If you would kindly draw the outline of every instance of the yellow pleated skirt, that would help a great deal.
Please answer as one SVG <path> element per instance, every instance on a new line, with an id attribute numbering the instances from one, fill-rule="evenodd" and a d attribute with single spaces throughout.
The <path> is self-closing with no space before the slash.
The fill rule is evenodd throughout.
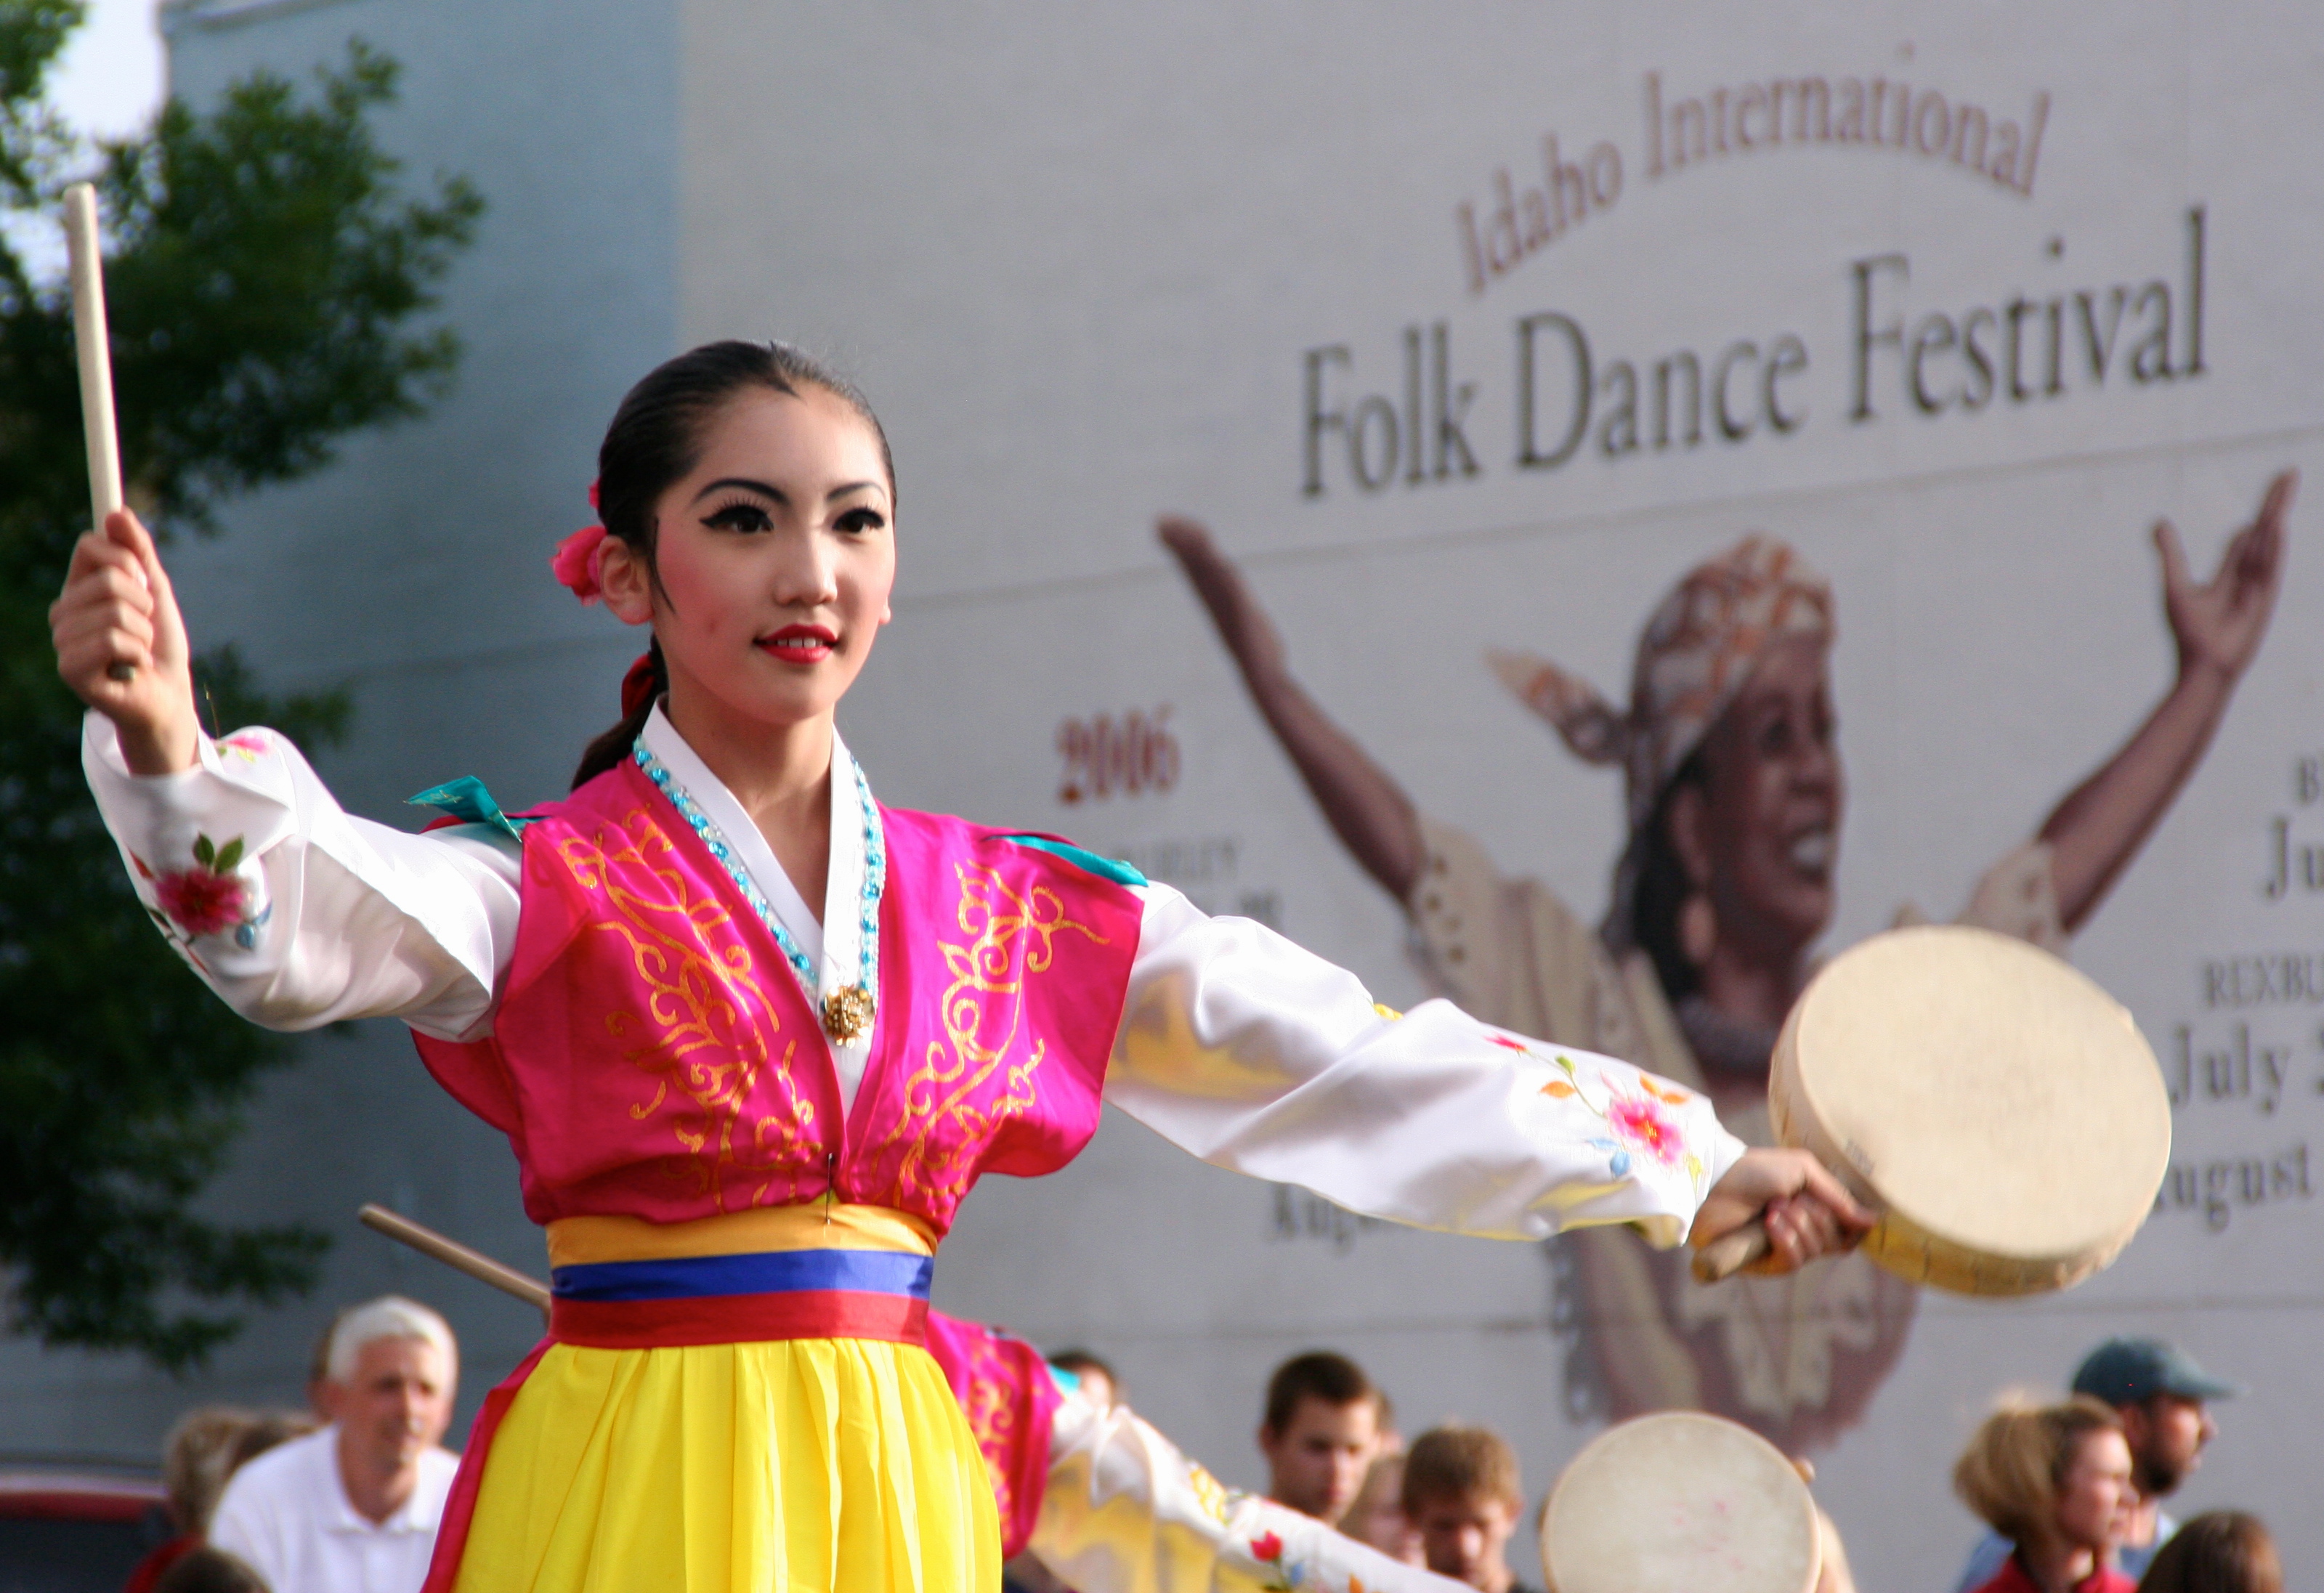
<path id="1" fill-rule="evenodd" d="M 934 1360 L 919 1347 L 849 1338 L 611 1350 L 554 1343 L 540 1355 L 493 1433 L 455 1584 L 458 1593 L 814 1593 L 881 1589 L 993 1593 L 1001 1587 L 1000 1532 L 992 1487 L 959 1404 Z"/>

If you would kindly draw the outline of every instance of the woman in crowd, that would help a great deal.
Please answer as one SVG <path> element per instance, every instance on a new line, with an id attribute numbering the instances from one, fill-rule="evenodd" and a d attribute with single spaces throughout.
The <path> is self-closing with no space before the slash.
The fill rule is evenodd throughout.
<path id="1" fill-rule="evenodd" d="M 2112 1408 L 2085 1395 L 2045 1406 L 2008 1405 L 1986 1419 L 1954 1468 L 1955 1490 L 1968 1506 L 2015 1546 L 2009 1561 L 1977 1593 L 2135 1593 L 2136 1584 L 2112 1567 L 2111 1561 L 2132 1503 L 2132 1460 L 2118 1417 Z"/>
<path id="2" fill-rule="evenodd" d="M 202 1544 L 210 1519 L 235 1464 L 234 1450 L 255 1418 L 251 1412 L 229 1406 L 205 1406 L 188 1412 L 173 1425 L 164 1441 L 161 1478 L 165 1492 L 165 1510 L 174 1532 L 171 1537 L 151 1551 L 132 1571 L 125 1593 L 150 1593 L 164 1571 Z"/>
<path id="3" fill-rule="evenodd" d="M 89 705 L 84 765 L 155 923 L 219 995 L 253 1020 L 292 1030 L 373 1015 L 406 1020 L 438 1082 L 512 1140 L 529 1214 L 547 1227 L 556 1301 L 549 1340 L 484 1403 L 447 1508 L 429 1589 L 651 1585 L 693 1593 L 781 1587 L 995 1588 L 1001 1536 L 974 1434 L 925 1346 L 934 1250 L 980 1175 L 1055 1171 L 1088 1140 L 1108 1100 L 1203 1158 L 1398 1221 L 1517 1238 L 1603 1221 L 1697 1244 L 1764 1216 L 1780 1269 L 1846 1246 L 1871 1220 L 1804 1152 L 1745 1150 L 1703 1098 L 1617 1061 L 1537 1045 L 1435 1001 L 1401 1016 L 1376 1007 L 1357 980 L 1244 920 L 1207 918 L 1177 892 L 1056 839 L 879 806 L 834 721 L 890 612 L 897 561 L 895 475 L 885 437 L 861 394 L 787 346 L 722 342 L 666 362 L 626 395 L 599 450 L 598 524 L 567 540 L 553 567 L 576 595 L 652 634 L 622 686 L 622 719 L 586 750 L 569 797 L 512 817 L 473 779 L 424 793 L 454 824 L 420 836 L 348 816 L 288 741 L 263 729 L 212 739 L 197 721 L 183 624 L 151 538 L 126 511 L 80 543 L 52 619 L 60 673 Z"/>
<path id="4" fill-rule="evenodd" d="M 2283 1575 L 2275 1543 L 2264 1524 L 2253 1515 L 2238 1511 L 2217 1511 L 2202 1514 L 2183 1524 L 2155 1554 L 2138 1587 L 2138 1593 L 2283 1593 Z"/>

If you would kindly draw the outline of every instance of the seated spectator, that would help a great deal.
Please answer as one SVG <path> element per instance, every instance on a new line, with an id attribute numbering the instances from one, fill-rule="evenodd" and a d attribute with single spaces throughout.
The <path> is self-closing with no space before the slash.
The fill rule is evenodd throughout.
<path id="1" fill-rule="evenodd" d="M 2093 1397 L 2116 1409 L 2132 1455 L 2136 1498 L 2115 1563 L 2127 1577 L 2138 1578 L 2177 1525 L 2159 1506 L 2200 1462 L 2201 1451 L 2218 1431 L 2208 1403 L 2237 1393 L 2236 1386 L 2210 1376 L 2176 1347 L 2160 1340 L 2117 1338 L 2104 1342 L 2086 1356 L 2072 1377 L 2071 1393 Z M 1973 1550 L 1954 1592 L 1966 1593 L 1989 1580 L 2011 1552 L 2008 1541 L 1989 1531 Z"/>
<path id="2" fill-rule="evenodd" d="M 1270 1469 L 1267 1497 L 1328 1524 L 1336 1524 L 1353 1503 L 1373 1459 L 1379 1455 L 1388 1423 L 1386 1399 L 1354 1362 L 1333 1352 L 1312 1351 L 1294 1358 L 1278 1367 L 1269 1381 L 1258 1442 Z"/>
<path id="3" fill-rule="evenodd" d="M 1400 1450 L 1381 1455 L 1372 1462 L 1356 1498 L 1340 1524 L 1344 1533 L 1404 1563 L 1416 1566 L 1425 1564 L 1417 1532 L 1404 1513 L 1401 1497 L 1405 1459 Z"/>
<path id="4" fill-rule="evenodd" d="M 2283 1579 L 2280 1559 L 2271 1533 L 2256 1517 L 2238 1511 L 2217 1511 L 2200 1515 L 2185 1523 L 2153 1557 L 2139 1584 L 2137 1593 L 2282 1593 Z"/>
<path id="5" fill-rule="evenodd" d="M 1080 1390 L 1102 1408 L 1110 1408 L 1120 1403 L 1125 1396 L 1125 1386 L 1112 1367 L 1092 1351 L 1075 1347 L 1047 1357 L 1049 1365 L 1073 1375 Z"/>
<path id="6" fill-rule="evenodd" d="M 2079 1395 L 2061 1404 L 2042 1406 L 2008 1405 L 1987 1417 L 1954 1468 L 1955 1488 L 1965 1503 L 2014 1546 L 2011 1554 L 1982 1588 L 1982 1593 L 2135 1593 L 2135 1584 L 2110 1564 L 2134 1497 L 2131 1457 L 2119 1418 L 2109 1405 Z"/>
<path id="7" fill-rule="evenodd" d="M 238 1438 L 254 1420 L 252 1413 L 234 1407 L 207 1406 L 189 1411 L 176 1423 L 163 1442 L 162 1478 L 166 1511 L 175 1533 L 146 1555 L 132 1571 L 124 1593 L 151 1593 L 160 1578 L 172 1564 L 200 1545 L 218 1499 L 234 1468 L 233 1450 Z"/>
<path id="8" fill-rule="evenodd" d="M 1506 1548 L 1524 1512 L 1519 1462 L 1507 1441 L 1484 1428 L 1445 1426 L 1422 1433 L 1405 1456 L 1400 1503 L 1404 1515 L 1417 1534 L 1427 1570 L 1487 1593 L 1526 1593 L 1507 1563 Z"/>
<path id="9" fill-rule="evenodd" d="M 456 1373 L 456 1349 L 448 1328 L 436 1312 L 401 1297 L 388 1295 L 346 1312 L 332 1332 L 322 1396 L 330 1424 L 266 1451 L 233 1475 L 210 1530 L 213 1543 L 244 1560 L 270 1587 L 290 1593 L 316 1589 L 363 1589 L 364 1593 L 416 1593 L 423 1582 L 457 1459 L 437 1445 L 450 1422 Z"/>
<path id="10" fill-rule="evenodd" d="M 211 1547 L 200 1546 L 180 1558 L 156 1583 L 152 1593 L 270 1593 L 269 1588 L 249 1566 L 233 1555 Z"/>

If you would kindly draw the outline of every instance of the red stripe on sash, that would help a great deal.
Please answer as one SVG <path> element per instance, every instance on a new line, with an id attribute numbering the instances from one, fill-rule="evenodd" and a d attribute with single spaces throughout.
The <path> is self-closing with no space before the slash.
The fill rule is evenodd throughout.
<path id="1" fill-rule="evenodd" d="M 851 1291 L 788 1291 L 779 1293 L 626 1301 L 553 1300 L 549 1337 L 555 1341 L 598 1349 L 644 1349 L 810 1339 L 861 1339 L 925 1346 L 927 1303 L 912 1296 Z"/>

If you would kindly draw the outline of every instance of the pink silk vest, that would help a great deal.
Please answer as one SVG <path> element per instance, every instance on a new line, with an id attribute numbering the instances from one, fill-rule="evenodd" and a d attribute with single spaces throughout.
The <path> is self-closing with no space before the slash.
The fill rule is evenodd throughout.
<path id="1" fill-rule="evenodd" d="M 523 831 L 520 932 L 491 1036 L 466 1044 L 415 1036 L 427 1067 L 454 1096 L 511 1138 L 530 1219 L 622 1214 L 662 1223 L 825 1199 L 898 1209 L 945 1233 L 960 1200 L 985 1171 L 1035 1176 L 1064 1166 L 1092 1136 L 1140 928 L 1136 893 L 1055 854 L 954 817 L 881 807 L 888 872 L 880 913 L 880 984 L 872 1049 L 844 1127 L 835 1067 L 815 1011 L 771 935 L 700 837 L 632 761 L 625 761 L 538 814 Z"/>

